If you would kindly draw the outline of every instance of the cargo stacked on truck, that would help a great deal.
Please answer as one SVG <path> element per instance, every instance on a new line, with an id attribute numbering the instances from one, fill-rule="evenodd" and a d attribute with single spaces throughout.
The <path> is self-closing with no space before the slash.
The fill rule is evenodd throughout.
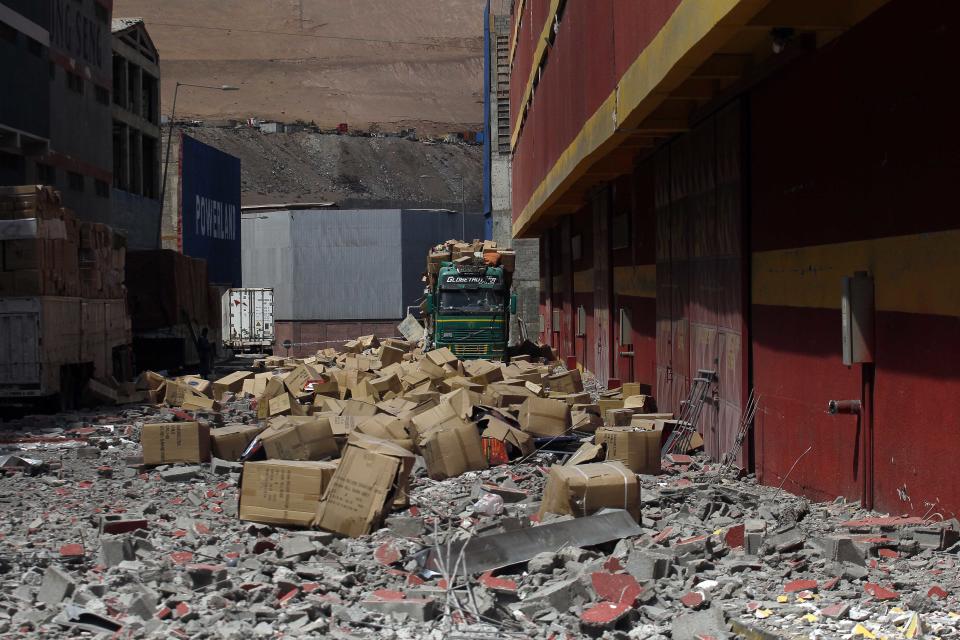
<path id="1" fill-rule="evenodd" d="M 59 193 L 51 187 L 29 185 L 0 187 L 0 342 L 0 404 L 33 405 L 49 401 L 69 409 L 79 404 L 83 390 L 96 380 L 126 380 L 130 374 L 131 332 L 124 284 L 125 240 L 106 225 L 79 220 L 73 211 L 62 206 Z"/>
<path id="2" fill-rule="evenodd" d="M 460 241 L 448 241 L 433 248 L 428 257 L 424 311 L 426 328 L 425 349 L 430 350 L 447 347 L 460 359 L 504 359 L 507 355 L 511 314 L 516 313 L 516 296 L 511 290 L 515 256 L 512 250 L 497 248 L 496 243 L 479 241 L 468 243 Z"/>

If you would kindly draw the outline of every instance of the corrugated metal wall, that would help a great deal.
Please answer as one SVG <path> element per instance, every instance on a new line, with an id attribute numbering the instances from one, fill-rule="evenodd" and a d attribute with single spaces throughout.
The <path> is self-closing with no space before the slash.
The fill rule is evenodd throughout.
<path id="1" fill-rule="evenodd" d="M 744 330 L 743 259 L 741 188 L 740 106 L 737 101 L 657 153 L 657 208 L 658 230 L 657 272 L 657 397 L 660 408 L 678 412 L 699 369 L 717 372 L 716 399 L 705 403 L 699 426 L 705 440 L 705 451 L 716 460 L 732 445 L 744 398 L 745 367 L 742 341 Z"/>
<path id="2" fill-rule="evenodd" d="M 421 280 L 429 247 L 448 239 L 461 237 L 462 230 L 471 239 L 483 237 L 484 216 L 477 214 L 463 214 L 442 210 L 315 210 L 244 212 L 242 226 L 244 283 L 251 287 L 272 287 L 275 291 L 275 316 L 277 320 L 376 320 L 399 319 L 405 316 L 407 306 L 415 304 L 422 295 L 423 285 Z"/>
<path id="3" fill-rule="evenodd" d="M 275 291 L 275 312 L 277 320 L 343 320 L 401 318 L 402 299 L 401 250 L 401 210 L 340 211 L 321 211 L 305 210 L 244 214 L 242 234 L 244 283 L 251 287 L 272 287 Z"/>

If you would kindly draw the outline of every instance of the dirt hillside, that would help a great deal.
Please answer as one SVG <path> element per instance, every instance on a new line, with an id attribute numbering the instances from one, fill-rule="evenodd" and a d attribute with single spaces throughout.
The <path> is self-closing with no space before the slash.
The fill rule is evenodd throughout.
<path id="1" fill-rule="evenodd" d="M 243 204 L 272 204 L 294 202 L 333 202 L 343 207 L 441 207 L 459 210 L 461 205 L 461 175 L 465 191 L 463 197 L 468 211 L 478 211 L 481 191 L 481 147 L 461 144 L 432 144 L 393 137 L 356 137 L 303 132 L 291 134 L 265 134 L 253 129 L 225 129 L 205 127 L 185 128 L 185 133 L 241 159 Z"/>
<path id="2" fill-rule="evenodd" d="M 325 128 L 344 122 L 362 130 L 376 123 L 386 130 L 415 127 L 421 132 L 430 133 L 476 129 L 482 121 L 482 0 L 115 0 L 114 17 L 143 17 L 161 56 L 164 113 L 168 112 L 176 82 L 218 85 L 238 85 L 240 92 L 222 92 L 182 87 L 177 106 L 178 116 L 202 119 L 243 119 L 254 117 L 285 122 L 312 121 Z"/>

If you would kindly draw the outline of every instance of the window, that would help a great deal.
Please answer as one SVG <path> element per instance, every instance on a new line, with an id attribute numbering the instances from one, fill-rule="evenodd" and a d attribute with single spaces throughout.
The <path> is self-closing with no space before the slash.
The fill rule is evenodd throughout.
<path id="1" fill-rule="evenodd" d="M 581 260 L 582 256 L 582 236 L 578 234 L 579 235 L 574 235 L 571 239 L 571 257 L 573 261 L 577 261 Z"/>
<path id="2" fill-rule="evenodd" d="M 72 171 L 68 173 L 68 185 L 71 190 L 82 192 L 84 191 L 84 177 L 80 174 Z"/>
<path id="3" fill-rule="evenodd" d="M 586 336 L 586 312 L 584 306 L 580 305 L 577 310 L 576 323 L 576 335 L 579 337 Z"/>
<path id="4" fill-rule="evenodd" d="M 4 22 L 0 21 L 0 40 L 4 40 L 12 44 L 16 45 L 17 41 L 17 32 L 15 29 Z"/>
<path id="5" fill-rule="evenodd" d="M 27 46 L 27 50 L 33 55 L 37 57 L 43 57 L 44 50 L 44 46 L 39 42 L 30 37 L 26 37 Z"/>
<path id="6" fill-rule="evenodd" d="M 67 85 L 70 90 L 82 95 L 84 92 L 84 85 L 83 78 L 77 74 L 68 71 L 66 74 L 67 78 Z"/>
<path id="7" fill-rule="evenodd" d="M 105 198 L 109 198 L 110 193 L 109 192 L 110 187 L 107 182 L 100 180 L 95 180 L 95 192 L 97 196 Z"/>
<path id="8" fill-rule="evenodd" d="M 110 92 L 106 89 L 100 86 L 95 86 L 95 95 L 97 102 L 103 105 L 110 105 Z"/>
<path id="9" fill-rule="evenodd" d="M 558 333 L 561 329 L 560 327 L 561 323 L 561 312 L 559 308 L 554 308 L 552 311 L 552 330 Z"/>
<path id="10" fill-rule="evenodd" d="M 611 232 L 612 250 L 623 249 L 630 247 L 630 232 L 629 215 L 626 211 L 613 217 L 611 227 Z"/>
<path id="11" fill-rule="evenodd" d="M 621 308 L 619 316 L 620 318 L 619 325 L 620 345 L 632 345 L 633 341 L 632 333 L 633 334 L 630 312 L 625 308 Z"/>
<path id="12" fill-rule="evenodd" d="M 40 163 L 37 163 L 37 179 L 40 184 L 52 186 L 56 185 L 56 172 L 53 166 Z"/>
<path id="13" fill-rule="evenodd" d="M 490 289 L 477 289 L 473 290 L 461 289 L 454 290 L 442 290 L 440 296 L 440 313 L 499 313 L 504 311 L 504 297 L 502 292 Z"/>

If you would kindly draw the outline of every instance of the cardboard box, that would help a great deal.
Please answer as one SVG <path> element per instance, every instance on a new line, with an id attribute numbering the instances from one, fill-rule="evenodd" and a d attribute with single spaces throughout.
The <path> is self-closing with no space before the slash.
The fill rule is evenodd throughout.
<path id="1" fill-rule="evenodd" d="M 257 398 L 258 405 L 257 407 L 259 419 L 267 419 L 271 414 L 271 408 L 270 404 L 273 399 L 282 395 L 286 395 L 287 393 L 283 380 L 280 376 L 271 374 L 265 384 L 263 392 Z M 278 410 L 280 410 L 280 404 L 277 404 Z"/>
<path id="2" fill-rule="evenodd" d="M 163 376 L 155 372 L 147 370 L 149 371 L 143 371 L 138 377 L 136 383 L 136 389 L 148 391 L 158 389 L 166 380 Z"/>
<path id="3" fill-rule="evenodd" d="M 410 419 L 402 419 L 386 414 L 379 414 L 373 417 L 357 419 L 355 430 L 369 436 L 394 442 L 405 449 L 412 452 L 416 449 L 409 429 Z"/>
<path id="4" fill-rule="evenodd" d="M 635 413 L 649 413 L 656 410 L 656 404 L 653 398 L 647 395 L 637 394 L 639 395 L 625 396 L 623 406 L 627 408 L 633 409 Z"/>
<path id="5" fill-rule="evenodd" d="M 181 404 L 181 408 L 194 411 L 200 411 L 215 412 L 220 410 L 220 403 L 206 396 L 194 395 L 187 395 Z"/>
<path id="6" fill-rule="evenodd" d="M 395 374 L 383 376 L 370 380 L 369 383 L 380 397 L 389 392 L 396 394 L 402 393 L 403 387 L 399 377 Z"/>
<path id="7" fill-rule="evenodd" d="M 639 395 L 643 395 L 652 396 L 652 390 L 651 385 L 643 383 L 628 382 L 626 383 L 622 383 L 621 388 L 621 393 L 622 397 L 627 398 Z"/>
<path id="8" fill-rule="evenodd" d="M 355 433 L 349 438 L 342 457 L 317 509 L 312 525 L 329 531 L 352 537 L 362 536 L 378 528 L 386 514 L 395 506 L 401 506 L 407 503 L 406 490 L 415 456 L 394 443 Z"/>
<path id="9" fill-rule="evenodd" d="M 254 425 L 238 424 L 210 430 L 211 449 L 214 456 L 227 461 L 238 461 L 248 444 L 263 430 L 258 426 Z"/>
<path id="10" fill-rule="evenodd" d="M 484 454 L 480 434 L 475 423 L 461 422 L 456 424 L 430 430 L 426 435 L 422 435 L 419 444 L 425 463 L 429 477 L 435 480 L 457 477 L 468 471 L 483 470 L 488 468 L 487 460 Z"/>
<path id="11" fill-rule="evenodd" d="M 189 397 L 201 397 L 201 394 L 192 387 L 178 380 L 167 380 L 165 386 L 164 402 L 171 406 L 181 406 L 185 399 Z"/>
<path id="12" fill-rule="evenodd" d="M 519 386 L 503 383 L 492 383 L 487 387 L 483 394 L 483 399 L 484 403 L 496 407 L 506 407 L 515 404 L 521 404 L 529 398 L 537 397 L 531 391 L 524 386 Z"/>
<path id="13" fill-rule="evenodd" d="M 395 363 L 402 362 L 405 351 L 389 344 L 382 345 L 380 356 L 381 363 L 385 366 Z"/>
<path id="14" fill-rule="evenodd" d="M 596 444 L 606 447 L 606 461 L 618 461 L 635 473 L 658 475 L 661 471 L 661 432 L 653 430 L 643 430 L 627 428 L 602 428 L 597 430 L 595 438 Z"/>
<path id="15" fill-rule="evenodd" d="M 145 465 L 155 465 L 179 463 L 197 463 L 209 461 L 210 455 L 210 440 L 209 427 L 195 422 L 180 422 L 176 423 L 165 423 L 145 424 L 141 431 L 141 443 L 143 451 L 143 460 Z"/>
<path id="16" fill-rule="evenodd" d="M 485 439 L 489 438 L 495 440 L 502 442 L 512 448 L 512 452 L 508 448 L 508 453 L 514 453 L 510 458 L 523 457 L 530 455 L 535 452 L 535 445 L 533 437 L 529 434 L 517 429 L 505 422 L 494 417 L 490 417 L 487 423 L 486 429 L 482 432 L 481 437 Z"/>
<path id="17" fill-rule="evenodd" d="M 640 490 L 635 474 L 619 462 L 604 462 L 569 466 L 556 466 L 551 467 L 539 512 L 541 518 L 550 513 L 583 517 L 591 515 L 605 508 L 624 509 L 635 519 L 639 521 L 640 503 Z"/>
<path id="18" fill-rule="evenodd" d="M 321 460 L 325 458 L 336 457 L 339 453 L 329 419 L 312 417 L 289 417 L 270 420 L 270 426 L 259 435 L 268 459 L 301 460 Z"/>
<path id="19" fill-rule="evenodd" d="M 242 475 L 239 502 L 239 516 L 241 520 L 271 524 L 299 526 L 307 527 L 314 518 L 321 499 L 338 466 L 332 462 L 270 460 L 245 463 Z"/>
<path id="20" fill-rule="evenodd" d="M 563 401 L 532 397 L 524 401 L 520 409 L 519 421 L 523 431 L 539 436 L 558 436 L 566 434 L 571 428 L 571 413 L 570 406 Z"/>
<path id="21" fill-rule="evenodd" d="M 248 371 L 237 371 L 215 381 L 212 386 L 213 388 L 213 397 L 216 401 L 222 399 L 223 393 L 230 392 L 236 393 L 241 391 L 245 380 L 253 377 L 253 373 Z"/>
<path id="22" fill-rule="evenodd" d="M 551 391 L 570 394 L 571 393 L 579 393 L 584 391 L 580 371 L 575 369 L 574 370 L 548 377 L 546 381 L 547 386 L 551 389 Z"/>
<path id="23" fill-rule="evenodd" d="M 495 382 L 502 381 L 504 377 L 503 372 L 499 364 L 484 360 L 474 360 L 464 362 L 464 368 L 466 373 L 470 378 L 474 382 L 485 386 Z"/>
<path id="24" fill-rule="evenodd" d="M 597 403 L 600 411 L 600 415 L 605 417 L 607 412 L 614 409 L 620 409 L 624 407 L 624 403 L 623 399 L 617 398 L 600 398 Z"/>
<path id="25" fill-rule="evenodd" d="M 634 412 L 630 409 L 618 408 L 606 410 L 604 416 L 604 423 L 608 426 L 614 427 L 629 426 Z"/>
<path id="26" fill-rule="evenodd" d="M 178 379 L 181 383 L 185 384 L 191 388 L 197 393 L 212 398 L 212 383 L 208 380 L 195 376 L 184 376 Z"/>
<path id="27" fill-rule="evenodd" d="M 442 348 L 430 351 L 425 354 L 428 361 L 440 367 L 449 364 L 454 364 L 459 360 L 448 347 L 442 347 Z"/>
<path id="28" fill-rule="evenodd" d="M 419 443 L 431 430 L 442 429 L 461 425 L 465 423 L 458 410 L 451 403 L 443 402 L 435 407 L 418 414 L 411 419 L 411 434 L 415 442 Z"/>

